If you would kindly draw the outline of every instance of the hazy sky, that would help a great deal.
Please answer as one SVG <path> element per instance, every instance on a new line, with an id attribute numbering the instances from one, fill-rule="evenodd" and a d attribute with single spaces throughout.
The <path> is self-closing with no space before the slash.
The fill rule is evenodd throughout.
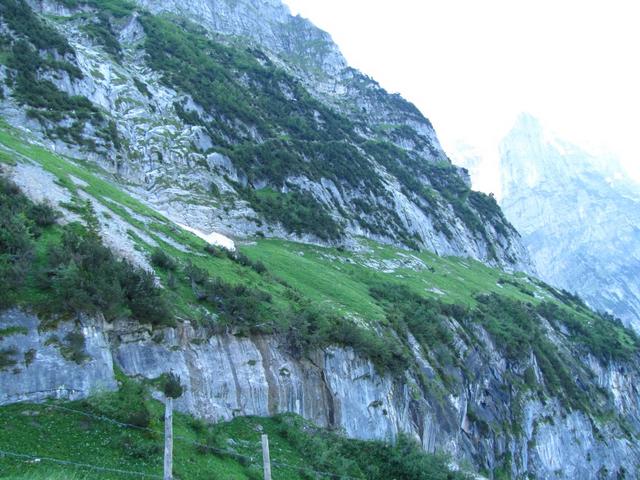
<path id="1" fill-rule="evenodd" d="M 299 13 L 330 33 L 351 64 L 377 80 L 389 91 L 398 92 L 417 105 L 433 123 L 445 147 L 461 140 L 483 151 L 493 149 L 521 110 L 535 114 L 547 126 L 567 139 L 587 148 L 605 148 L 619 155 L 626 166 L 640 180 L 640 2 L 633 0 L 526 0 L 285 0 L 294 14 Z"/>

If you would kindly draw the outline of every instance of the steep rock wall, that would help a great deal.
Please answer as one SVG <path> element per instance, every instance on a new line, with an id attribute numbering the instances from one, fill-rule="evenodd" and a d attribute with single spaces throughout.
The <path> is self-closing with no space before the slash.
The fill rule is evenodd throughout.
<path id="1" fill-rule="evenodd" d="M 86 340 L 87 360 L 80 366 L 64 359 L 58 348 L 44 345 L 51 334 L 39 334 L 37 317 L 13 309 L 0 317 L 3 327 L 19 324 L 26 327 L 29 333 L 5 337 L 0 343 L 2 348 L 19 343 L 21 349 L 35 348 L 38 352 L 33 363 L 17 372 L 7 370 L 0 372 L 1 403 L 42 400 L 46 398 L 82 398 L 100 389 L 114 388 L 112 362 L 132 377 L 153 379 L 170 369 L 181 376 L 186 386 L 185 395 L 177 401 L 177 408 L 209 421 L 227 420 L 239 415 L 267 415 L 292 411 L 325 427 L 338 429 L 353 438 L 393 440 L 400 431 L 415 436 L 427 451 L 450 452 L 457 461 L 469 461 L 484 471 L 502 469 L 513 478 L 574 479 L 620 478 L 623 473 L 633 474 L 640 465 L 640 449 L 636 440 L 617 426 L 577 410 L 568 410 L 552 397 L 543 401 L 528 392 L 516 391 L 510 381 L 511 367 L 488 342 L 486 350 L 468 349 L 461 382 L 447 389 L 435 378 L 428 357 L 414 344 L 417 362 L 423 374 L 432 380 L 426 388 L 419 387 L 414 373 L 407 372 L 403 378 L 380 374 L 370 362 L 357 356 L 351 349 L 331 347 L 302 359 L 292 358 L 276 337 L 262 336 L 247 338 L 229 334 L 209 337 L 187 325 L 165 330 L 162 339 L 143 328 L 120 325 L 106 333 L 101 326 L 62 324 L 52 333 L 62 335 L 80 328 Z M 634 431 L 640 424 L 640 403 L 637 388 L 640 374 L 634 366 L 613 364 L 605 367 L 592 357 L 584 360 L 594 373 L 594 381 L 614 397 L 617 412 Z"/>
<path id="2" fill-rule="evenodd" d="M 17 310 L 10 310 L 0 314 L 0 330 L 13 329 L 13 333 L 0 336 L 0 350 L 4 351 L 13 365 L 0 369 L 0 405 L 25 401 L 36 402 L 51 398 L 58 398 L 75 400 L 103 390 L 112 390 L 116 388 L 111 351 L 103 329 L 92 320 L 80 325 L 63 323 L 53 329 L 41 328 L 39 319 L 34 315 Z M 72 333 L 81 334 L 85 342 L 82 351 L 87 358 L 80 364 L 69 357 L 74 353 L 67 336 Z"/>

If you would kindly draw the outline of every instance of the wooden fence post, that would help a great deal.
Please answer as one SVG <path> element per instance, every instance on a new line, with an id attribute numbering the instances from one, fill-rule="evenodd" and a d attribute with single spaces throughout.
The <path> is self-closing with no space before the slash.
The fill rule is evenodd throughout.
<path id="1" fill-rule="evenodd" d="M 262 444 L 263 460 L 264 476 L 264 480 L 272 480 L 271 473 L 270 457 L 269 448 L 269 444 L 268 435 L 264 434 L 261 436 Z"/>
<path id="2" fill-rule="evenodd" d="M 172 464 L 173 442 L 172 414 L 173 408 L 173 398 L 167 397 L 165 400 L 165 438 L 164 461 L 164 480 L 172 480 Z"/>

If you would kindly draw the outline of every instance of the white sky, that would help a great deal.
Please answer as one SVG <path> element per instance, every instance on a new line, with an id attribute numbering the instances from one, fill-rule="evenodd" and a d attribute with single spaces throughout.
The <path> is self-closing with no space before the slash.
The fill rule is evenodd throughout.
<path id="1" fill-rule="evenodd" d="M 585 148 L 601 148 L 616 153 L 635 178 L 640 178 L 640 1 L 631 0 L 285 0 L 294 14 L 298 13 L 330 33 L 351 64 L 377 80 L 389 91 L 398 92 L 417 105 L 432 122 L 445 148 L 461 140 L 483 151 L 494 150 L 499 138 L 506 132 L 519 112 L 530 112 L 557 133 Z"/>

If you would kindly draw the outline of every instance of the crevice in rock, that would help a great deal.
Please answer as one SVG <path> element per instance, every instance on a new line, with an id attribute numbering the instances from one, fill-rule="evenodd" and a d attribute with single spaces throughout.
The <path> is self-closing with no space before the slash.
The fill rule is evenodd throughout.
<path id="1" fill-rule="evenodd" d="M 228 338 L 227 336 L 223 336 L 220 343 L 221 343 L 227 357 L 229 365 L 230 371 L 232 375 L 235 387 L 236 402 L 237 406 L 243 414 L 245 413 L 242 401 L 241 391 L 240 384 L 238 378 L 236 369 L 234 364 L 234 360 L 229 348 Z"/>
<path id="2" fill-rule="evenodd" d="M 268 410 L 270 415 L 274 415 L 278 413 L 279 402 L 278 401 L 278 394 L 277 381 L 271 369 L 272 359 L 268 344 L 267 345 L 263 337 L 256 337 L 251 339 L 260 353 L 263 368 L 268 388 Z"/>

